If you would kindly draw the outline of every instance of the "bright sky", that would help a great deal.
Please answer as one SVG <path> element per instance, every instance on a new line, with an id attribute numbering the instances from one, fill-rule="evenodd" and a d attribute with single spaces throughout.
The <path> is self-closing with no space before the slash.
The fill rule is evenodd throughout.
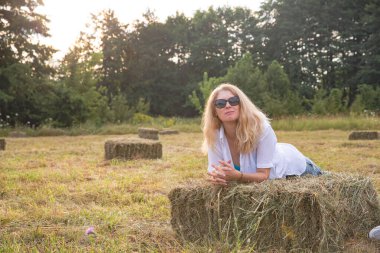
<path id="1" fill-rule="evenodd" d="M 224 6 L 235 7 L 235 6 L 246 7 L 255 11 L 259 9 L 262 0 L 172 0 L 82 0 L 44 0 L 44 6 L 36 8 L 38 13 L 46 15 L 50 20 L 49 26 L 51 37 L 44 41 L 44 43 L 51 45 L 59 51 L 54 58 L 58 59 L 62 57 L 74 43 L 78 37 L 80 32 L 85 30 L 85 24 L 90 22 L 91 18 L 90 13 L 96 14 L 105 9 L 113 9 L 120 22 L 127 24 L 131 24 L 137 19 L 142 20 L 142 14 L 149 9 L 154 12 L 161 22 L 165 22 L 167 17 L 175 15 L 176 11 L 181 12 L 190 17 L 194 14 L 196 10 L 207 10 L 211 5 L 215 8 Z"/>

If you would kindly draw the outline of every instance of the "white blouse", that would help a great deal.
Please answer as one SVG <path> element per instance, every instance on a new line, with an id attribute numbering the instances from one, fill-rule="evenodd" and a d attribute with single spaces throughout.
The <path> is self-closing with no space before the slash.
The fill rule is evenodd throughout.
<path id="1" fill-rule="evenodd" d="M 255 173 L 258 168 L 270 168 L 270 172 L 269 179 L 284 178 L 288 175 L 301 175 L 306 169 L 306 161 L 305 156 L 292 145 L 285 143 L 277 143 L 277 138 L 269 122 L 264 122 L 264 130 L 256 149 L 248 153 L 244 154 L 240 153 L 240 171 L 243 173 Z M 209 147 L 208 152 L 208 171 L 213 171 L 212 164 L 219 165 L 219 160 L 230 161 L 232 162 L 232 157 L 229 148 L 228 142 L 225 136 L 223 125 L 217 132 L 219 138 L 217 138 L 215 145 L 215 150 Z"/>

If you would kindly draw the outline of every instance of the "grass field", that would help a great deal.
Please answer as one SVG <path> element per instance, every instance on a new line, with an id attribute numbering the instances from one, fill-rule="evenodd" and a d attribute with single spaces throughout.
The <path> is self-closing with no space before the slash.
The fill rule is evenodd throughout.
<path id="1" fill-rule="evenodd" d="M 6 138 L 7 145 L 5 151 L 0 151 L 0 252 L 205 252 L 216 252 L 215 248 L 202 248 L 202 246 L 182 244 L 177 240 L 170 226 L 170 205 L 167 195 L 171 189 L 182 183 L 192 180 L 203 180 L 205 176 L 207 157 L 200 152 L 202 134 L 198 132 L 159 136 L 163 146 L 163 158 L 158 160 L 113 161 L 104 161 L 104 144 L 106 140 L 121 136 L 108 135 L 68 136 L 20 138 Z M 350 131 L 334 130 L 323 131 L 276 131 L 279 142 L 290 142 L 326 170 L 338 172 L 356 173 L 370 177 L 380 194 L 380 140 L 368 141 L 348 141 Z M 347 242 L 346 252 L 375 252 L 375 246 L 365 238 L 354 238 Z M 85 236 L 85 230 L 93 225 L 96 235 Z"/>

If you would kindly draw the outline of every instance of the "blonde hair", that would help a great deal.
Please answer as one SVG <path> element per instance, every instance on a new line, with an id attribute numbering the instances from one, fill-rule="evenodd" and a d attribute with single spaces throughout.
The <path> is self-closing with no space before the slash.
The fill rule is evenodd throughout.
<path id="1" fill-rule="evenodd" d="M 215 148 L 217 130 L 221 127 L 222 123 L 217 116 L 214 102 L 219 92 L 223 90 L 229 91 L 233 94 L 238 96 L 240 100 L 240 111 L 237 125 L 236 134 L 239 148 L 241 153 L 248 153 L 255 149 L 264 128 L 264 122 L 269 122 L 269 120 L 263 112 L 253 104 L 253 103 L 237 86 L 227 83 L 223 83 L 216 87 L 212 92 L 207 100 L 202 119 L 202 127 L 204 138 L 202 149 L 206 153 L 208 148 Z"/>

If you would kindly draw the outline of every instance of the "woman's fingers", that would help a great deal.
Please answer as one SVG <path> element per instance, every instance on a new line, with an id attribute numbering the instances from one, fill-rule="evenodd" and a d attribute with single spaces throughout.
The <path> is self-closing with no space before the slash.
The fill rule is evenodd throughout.
<path id="1" fill-rule="evenodd" d="M 221 160 L 220 159 L 218 167 L 217 165 L 212 165 L 212 167 L 216 170 L 214 171 L 218 174 L 217 177 L 220 178 L 221 178 L 227 181 L 233 181 L 237 180 L 240 176 L 240 173 L 233 168 L 231 164 L 231 161 L 227 161 Z"/>
<path id="2" fill-rule="evenodd" d="M 217 173 L 213 172 L 207 172 L 208 175 L 212 178 L 217 178 L 219 175 Z"/>
<path id="3" fill-rule="evenodd" d="M 211 177 L 206 180 L 212 183 L 212 184 L 219 185 L 227 185 L 227 182 L 224 180 L 222 180 L 217 178 L 213 178 Z"/>
<path id="4" fill-rule="evenodd" d="M 227 184 L 227 181 L 224 179 L 219 177 L 215 177 L 217 178 L 214 178 L 216 182 L 217 181 L 218 183 Z"/>
<path id="5" fill-rule="evenodd" d="M 232 161 L 226 161 L 220 160 L 218 165 L 214 164 L 210 165 L 215 169 L 211 172 L 208 172 L 208 173 L 218 185 L 219 184 L 227 185 L 227 182 L 230 181 L 236 180 L 236 170 L 232 167 L 231 162 Z"/>
<path id="6" fill-rule="evenodd" d="M 217 177 L 225 177 L 225 173 L 224 173 L 222 168 L 220 166 L 212 165 L 213 169 L 214 167 L 214 172 L 212 173 L 215 173 Z"/>
<path id="7" fill-rule="evenodd" d="M 226 171 L 227 170 L 233 170 L 232 166 L 230 161 L 226 161 L 220 160 L 219 162 L 221 165 L 222 170 Z"/>
<path id="8" fill-rule="evenodd" d="M 206 180 L 216 185 L 227 185 L 227 181 L 224 179 L 220 177 L 222 176 L 214 172 L 208 172 L 209 178 Z"/>

